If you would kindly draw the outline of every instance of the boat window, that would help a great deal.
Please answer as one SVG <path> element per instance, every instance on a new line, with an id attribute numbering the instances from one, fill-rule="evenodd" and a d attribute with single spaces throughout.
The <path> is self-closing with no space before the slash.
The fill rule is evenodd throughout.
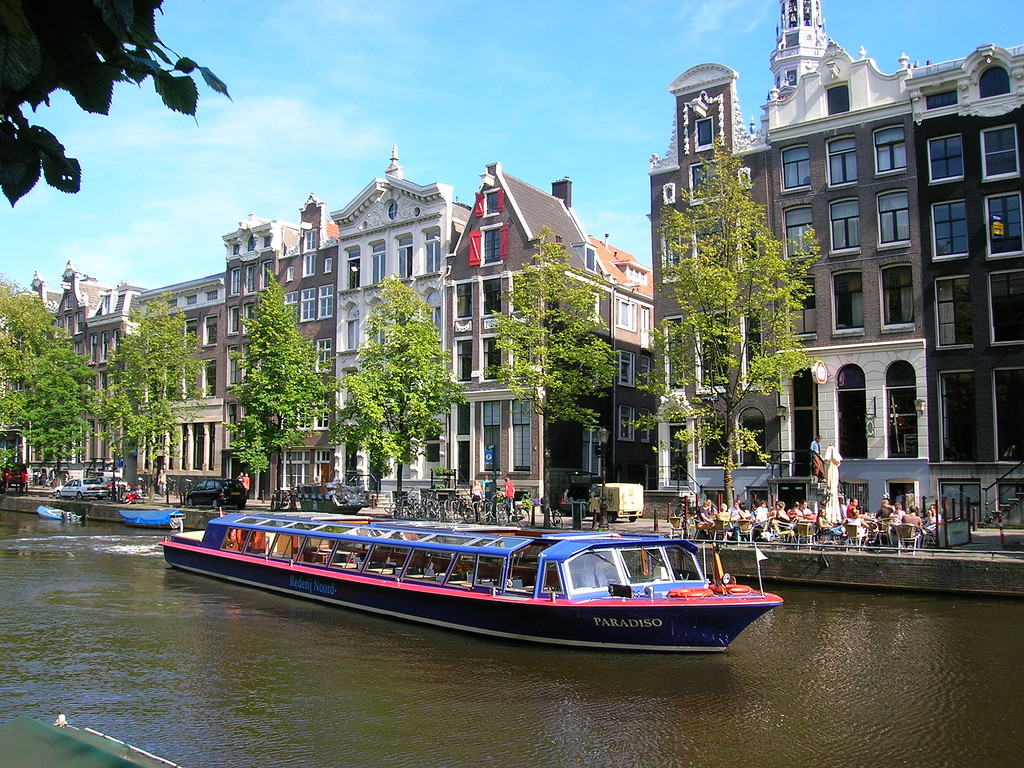
<path id="1" fill-rule="evenodd" d="M 516 590 L 526 590 L 532 594 L 535 588 L 539 563 L 539 554 L 550 545 L 546 543 L 534 542 L 527 547 L 512 554 L 510 560 L 508 583 L 509 588 Z"/>
<path id="2" fill-rule="evenodd" d="M 329 567 L 334 568 L 341 568 L 353 570 L 357 570 L 362 566 L 365 561 L 370 545 L 362 543 L 340 541 L 334 554 L 329 563 Z"/>
<path id="3" fill-rule="evenodd" d="M 246 529 L 232 527 L 227 530 L 222 543 L 222 549 L 228 551 L 242 551 L 246 536 L 248 532 Z"/>
<path id="4" fill-rule="evenodd" d="M 406 572 L 406 578 L 428 581 L 442 581 L 453 559 L 453 553 L 448 552 L 425 550 L 414 550 Z"/>
<path id="5" fill-rule="evenodd" d="M 637 584 L 671 580 L 671 574 L 663 552 L 661 548 L 653 546 L 625 549 L 619 551 L 628 576 L 628 583 Z"/>
<path id="6" fill-rule="evenodd" d="M 350 526 L 345 526 L 325 525 L 318 529 L 326 533 L 341 534 L 347 533 L 353 528 Z"/>
<path id="7" fill-rule="evenodd" d="M 330 539 L 312 536 L 309 536 L 304 539 L 298 559 L 299 562 L 310 564 L 324 565 L 329 561 L 334 542 Z"/>
<path id="8" fill-rule="evenodd" d="M 474 574 L 476 557 L 471 554 L 460 554 L 457 558 L 448 579 L 445 583 L 449 585 L 468 587 L 472 587 Z"/>
<path id="9" fill-rule="evenodd" d="M 293 529 L 300 530 L 308 531 L 317 529 L 321 527 L 320 523 L 314 523 L 296 522 L 292 527 Z"/>
<path id="10" fill-rule="evenodd" d="M 291 560 L 295 554 L 299 543 L 299 536 L 289 533 L 279 533 L 275 534 L 271 534 L 269 554 L 271 558 L 278 559 Z"/>
<path id="11" fill-rule="evenodd" d="M 545 565 L 542 586 L 542 592 L 546 593 L 561 594 L 564 592 L 557 562 L 550 562 Z"/>
<path id="12" fill-rule="evenodd" d="M 612 583 L 623 583 L 616 564 L 615 551 L 610 549 L 584 552 L 568 561 L 569 576 L 572 589 L 585 589 L 602 588 Z"/>
<path id="13" fill-rule="evenodd" d="M 267 538 L 264 532 L 260 531 L 253 531 L 245 545 L 244 550 L 246 553 L 264 556 L 266 555 L 266 550 Z"/>
<path id="14" fill-rule="evenodd" d="M 390 576 L 399 576 L 404 567 L 411 551 L 408 547 L 400 546 L 389 545 L 374 545 L 369 556 L 363 573 L 373 573 Z"/>
<path id="15" fill-rule="evenodd" d="M 489 587 L 493 587 L 503 590 L 505 584 L 504 569 L 506 560 L 502 557 L 486 556 L 480 556 L 478 560 L 475 585 Z"/>
<path id="16" fill-rule="evenodd" d="M 251 517 L 244 517 L 236 521 L 240 524 L 255 524 L 260 522 L 259 518 Z"/>
<path id="17" fill-rule="evenodd" d="M 686 551 L 681 547 L 665 547 L 668 565 L 671 569 L 673 579 L 677 581 L 697 580 L 702 581 L 704 580 L 700 567 L 693 554 Z"/>
<path id="18" fill-rule="evenodd" d="M 437 534 L 429 537 L 429 541 L 432 543 L 446 544 L 450 545 L 463 546 L 472 540 L 469 537 L 444 534 Z"/>

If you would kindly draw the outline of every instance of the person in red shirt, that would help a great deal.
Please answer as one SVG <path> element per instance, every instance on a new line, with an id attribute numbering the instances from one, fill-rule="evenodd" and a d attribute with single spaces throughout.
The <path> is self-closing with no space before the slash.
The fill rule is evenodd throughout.
<path id="1" fill-rule="evenodd" d="M 515 493 L 515 487 L 509 476 L 505 476 L 504 481 L 504 495 L 507 511 L 512 512 Z"/>

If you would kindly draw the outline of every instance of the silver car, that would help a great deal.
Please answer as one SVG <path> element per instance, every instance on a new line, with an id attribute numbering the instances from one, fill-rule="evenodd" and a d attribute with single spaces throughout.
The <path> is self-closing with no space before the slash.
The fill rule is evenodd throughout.
<path id="1" fill-rule="evenodd" d="M 77 499 L 90 498 L 102 498 L 108 496 L 107 481 L 102 478 L 71 479 L 55 490 L 55 496 L 63 498 L 73 498 Z"/>

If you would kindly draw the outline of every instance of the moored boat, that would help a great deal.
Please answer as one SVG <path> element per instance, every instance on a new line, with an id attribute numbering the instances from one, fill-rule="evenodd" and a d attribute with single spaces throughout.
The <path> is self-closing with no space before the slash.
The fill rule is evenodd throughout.
<path id="1" fill-rule="evenodd" d="M 161 509 L 149 510 L 119 510 L 118 515 L 124 524 L 134 527 L 156 528 L 176 530 L 183 530 L 184 514 L 180 510 L 174 509 L 165 510 Z"/>
<path id="2" fill-rule="evenodd" d="M 50 507 L 43 505 L 37 506 L 37 514 L 42 518 L 58 520 L 69 522 L 80 522 L 80 515 L 68 511 Z"/>
<path id="3" fill-rule="evenodd" d="M 571 532 L 537 532 L 481 526 L 387 521 L 346 521 L 334 516 L 231 514 L 208 521 L 205 531 L 179 532 L 163 542 L 165 560 L 173 567 L 264 589 L 397 618 L 504 639 L 593 648 L 656 651 L 722 651 L 755 619 L 783 602 L 779 596 L 707 579 L 697 556 L 699 548 L 689 541 L 642 535 Z"/>

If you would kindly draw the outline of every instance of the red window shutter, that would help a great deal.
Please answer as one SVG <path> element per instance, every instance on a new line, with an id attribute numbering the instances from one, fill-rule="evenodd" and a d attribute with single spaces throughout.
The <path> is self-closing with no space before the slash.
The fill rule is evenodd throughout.
<path id="1" fill-rule="evenodd" d="M 479 231 L 475 231 L 470 234 L 470 243 L 469 266 L 479 266 L 481 263 L 481 234 Z"/>
<path id="2" fill-rule="evenodd" d="M 473 215 L 479 217 L 484 215 L 485 205 L 485 198 L 484 193 L 476 193 Z"/>
<path id="3" fill-rule="evenodd" d="M 508 225 L 504 225 L 500 231 L 500 257 L 502 260 L 506 259 L 508 252 Z"/>
<path id="4" fill-rule="evenodd" d="M 504 201 L 505 193 L 503 189 L 497 191 L 497 209 L 500 213 L 504 208 Z"/>

